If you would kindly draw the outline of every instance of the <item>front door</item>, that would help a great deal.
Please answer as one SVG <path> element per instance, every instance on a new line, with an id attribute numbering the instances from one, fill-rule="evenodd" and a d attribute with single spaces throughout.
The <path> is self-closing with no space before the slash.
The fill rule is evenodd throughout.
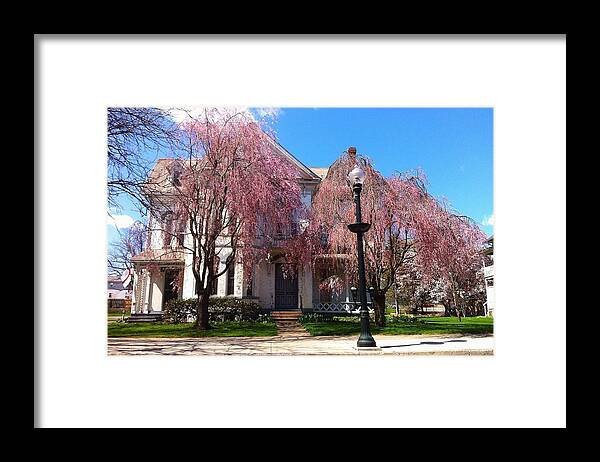
<path id="1" fill-rule="evenodd" d="M 298 283 L 296 275 L 284 278 L 282 268 L 282 264 L 275 264 L 275 309 L 298 309 Z"/>
<path id="2" fill-rule="evenodd" d="M 165 272 L 165 276 L 163 296 L 162 302 L 163 310 L 165 304 L 170 300 L 177 298 L 178 296 L 177 292 L 173 286 L 175 279 L 178 275 L 178 270 L 174 270 L 166 269 Z"/>

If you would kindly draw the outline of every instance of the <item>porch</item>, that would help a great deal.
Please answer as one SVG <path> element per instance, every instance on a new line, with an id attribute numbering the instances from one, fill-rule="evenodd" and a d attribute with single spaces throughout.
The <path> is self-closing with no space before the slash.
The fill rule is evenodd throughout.
<path id="1" fill-rule="evenodd" d="M 184 267 L 183 252 L 169 249 L 153 249 L 142 252 L 131 259 L 134 265 L 133 280 L 133 294 L 131 308 L 131 315 L 144 315 L 162 313 L 165 303 L 172 299 L 180 297 Z"/>
<path id="2" fill-rule="evenodd" d="M 348 262 L 349 256 L 345 254 L 332 254 L 330 255 L 321 255 L 316 258 L 312 276 L 313 280 L 312 307 L 305 312 L 336 315 L 358 315 L 360 311 L 360 306 L 354 302 L 351 291 L 352 284 L 347 275 L 345 266 Z M 371 311 L 371 301 L 370 296 L 367 292 L 367 302 Z M 358 286 L 357 281 L 354 285 Z"/>

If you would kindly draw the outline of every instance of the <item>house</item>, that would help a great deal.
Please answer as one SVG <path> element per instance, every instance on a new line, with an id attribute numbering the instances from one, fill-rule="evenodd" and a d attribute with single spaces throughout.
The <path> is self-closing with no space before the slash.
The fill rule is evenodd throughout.
<path id="1" fill-rule="evenodd" d="M 133 292 L 131 288 L 131 283 L 129 283 L 127 287 L 124 287 L 122 280 L 119 276 L 113 275 L 109 275 L 107 281 L 107 307 L 110 313 L 119 310 L 126 310 L 130 309 Z"/>
<path id="2" fill-rule="evenodd" d="M 282 268 L 283 258 L 279 257 L 255 264 L 250 281 L 244 277 L 242 264 L 236 263 L 220 276 L 212 290 L 212 295 L 256 299 L 264 310 L 289 310 L 343 312 L 356 311 L 348 287 L 339 295 L 327 294 L 319 289 L 319 283 L 328 275 L 308 267 L 298 268 L 295 277 L 284 278 Z M 192 271 L 192 255 L 182 247 L 186 238 L 184 233 L 173 238 L 173 233 L 165 233 L 165 229 L 170 229 L 168 211 L 159 219 L 149 216 L 149 244 L 146 249 L 131 259 L 134 269 L 132 314 L 156 314 L 162 311 L 166 302 L 174 298 L 191 298 L 195 296 L 195 281 Z M 302 192 L 302 202 L 309 207 L 316 188 L 327 174 L 328 168 L 308 168 L 275 140 L 271 140 L 273 152 L 295 167 Z M 176 169 L 171 168 L 174 159 L 159 159 L 150 174 L 152 184 L 165 184 L 178 181 Z M 218 272 L 225 270 L 225 261 L 232 249 L 222 244 Z M 181 286 L 180 290 L 174 290 L 174 283 L 183 269 L 183 281 L 177 281 Z M 151 202 L 156 190 L 146 193 Z M 169 242 L 165 245 L 165 236 L 169 236 Z"/>
<path id="3" fill-rule="evenodd" d="M 493 316 L 495 305 L 494 282 L 494 266 L 493 243 L 494 239 L 492 235 L 485 243 L 484 256 L 484 266 L 483 268 L 485 281 L 486 295 L 486 314 Z"/>
<path id="4" fill-rule="evenodd" d="M 114 300 L 120 300 L 131 299 L 133 291 L 132 291 L 130 285 L 126 288 L 124 287 L 120 277 L 116 276 L 109 275 L 107 279 L 107 298 Z"/>

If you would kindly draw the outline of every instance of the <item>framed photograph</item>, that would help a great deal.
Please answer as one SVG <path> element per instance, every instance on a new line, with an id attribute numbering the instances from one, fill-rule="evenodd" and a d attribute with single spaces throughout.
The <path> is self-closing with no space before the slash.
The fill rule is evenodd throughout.
<path id="1" fill-rule="evenodd" d="M 363 427 L 413 428 L 566 427 L 566 179 L 566 36 L 451 36 L 97 36 L 34 36 L 36 204 L 35 373 L 35 427 L 233 427 L 252 428 Z M 465 406 L 463 395 L 468 392 L 486 403 L 482 406 Z M 357 405 L 370 408 L 369 422 L 356 421 Z M 158 398 L 166 404 L 150 411 L 145 402 Z"/>

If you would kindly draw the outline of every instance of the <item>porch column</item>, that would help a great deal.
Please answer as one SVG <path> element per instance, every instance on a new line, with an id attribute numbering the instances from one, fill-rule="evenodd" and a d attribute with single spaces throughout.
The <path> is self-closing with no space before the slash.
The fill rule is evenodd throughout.
<path id="1" fill-rule="evenodd" d="M 141 269 L 134 267 L 133 282 L 133 288 L 134 288 L 132 296 L 131 315 L 141 311 L 142 299 L 142 280 Z"/>
<path id="2" fill-rule="evenodd" d="M 151 299 L 151 285 L 150 274 L 148 270 L 144 269 L 143 272 L 143 289 L 142 287 L 143 294 L 143 298 L 142 313 L 149 313 L 150 307 L 149 303 Z"/>

